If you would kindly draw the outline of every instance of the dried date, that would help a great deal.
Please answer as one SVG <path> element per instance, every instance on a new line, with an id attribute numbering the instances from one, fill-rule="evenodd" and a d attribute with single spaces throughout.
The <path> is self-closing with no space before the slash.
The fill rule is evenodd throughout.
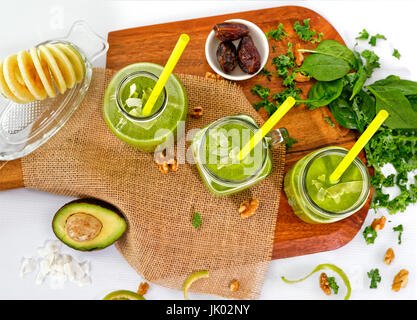
<path id="1" fill-rule="evenodd" d="M 241 38 L 246 35 L 248 35 L 249 31 L 248 27 L 245 25 L 237 23 L 231 23 L 223 22 L 225 23 L 216 24 L 213 28 L 214 31 L 217 38 L 222 41 L 233 41 Z"/>
<path id="2" fill-rule="evenodd" d="M 221 42 L 218 47 L 216 54 L 217 58 L 218 61 L 220 66 L 224 72 L 229 73 L 234 70 L 238 62 L 237 59 L 237 53 L 235 45 L 231 42 Z"/>
<path id="3" fill-rule="evenodd" d="M 238 56 L 238 62 L 241 69 L 245 72 L 249 74 L 254 74 L 260 69 L 261 63 L 260 59 L 260 55 L 251 37 L 249 36 L 244 36 L 241 40 L 238 46 L 237 52 Z"/>

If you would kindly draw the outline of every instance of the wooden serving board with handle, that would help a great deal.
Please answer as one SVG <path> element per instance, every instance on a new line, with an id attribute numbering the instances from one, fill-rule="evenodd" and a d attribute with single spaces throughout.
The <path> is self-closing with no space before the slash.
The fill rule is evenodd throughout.
<path id="1" fill-rule="evenodd" d="M 257 24 L 264 32 L 282 23 L 289 36 L 281 41 L 270 40 L 270 55 L 267 67 L 271 72 L 276 71 L 270 62 L 272 58 L 286 52 L 288 40 L 294 45 L 299 42 L 303 48 L 312 48 L 316 46 L 299 39 L 292 28 L 293 22 L 309 18 L 312 28 L 325 34 L 323 39 L 332 39 L 344 43 L 342 38 L 328 21 L 310 9 L 294 6 L 279 7 L 175 22 L 110 32 L 107 38 L 110 46 L 107 56 L 107 68 L 118 70 L 127 65 L 137 62 L 151 62 L 164 65 L 181 33 L 186 33 L 192 38 L 175 69 L 175 73 L 184 73 L 203 76 L 208 72 L 213 72 L 207 62 L 205 56 L 205 40 L 214 25 L 229 19 L 245 19 Z M 290 257 L 337 249 L 347 243 L 359 232 L 369 209 L 371 194 L 367 203 L 358 213 L 344 220 L 330 224 L 306 224 L 296 217 L 288 203 L 284 191 L 282 191 L 276 226 L 272 259 Z M 285 172 L 289 170 L 300 158 L 317 149 L 327 146 L 339 146 L 351 148 L 358 136 L 352 131 L 339 127 L 327 107 L 319 108 L 313 111 L 307 110 L 303 104 L 292 109 L 280 122 L 279 127 L 286 127 L 292 137 L 299 141 L 287 152 Z M 20 161 L 16 160 L 6 163 L 0 163 L 0 191 L 23 186 Z M 250 102 L 254 103 L 260 100 L 249 92 L 255 84 L 271 87 L 271 94 L 283 89 L 282 80 L 275 77 L 270 81 L 259 75 L 248 80 L 239 82 Z M 314 81 L 310 81 L 296 85 L 304 91 L 302 97 L 305 97 Z M 332 127 L 323 119 L 327 117 L 332 118 L 336 126 Z M 261 108 L 260 113 L 266 120 L 267 114 Z M 365 161 L 364 154 L 361 158 Z"/>

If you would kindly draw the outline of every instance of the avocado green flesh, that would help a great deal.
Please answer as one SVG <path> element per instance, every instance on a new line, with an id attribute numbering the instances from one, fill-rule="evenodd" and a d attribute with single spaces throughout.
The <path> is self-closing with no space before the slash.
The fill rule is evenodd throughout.
<path id="1" fill-rule="evenodd" d="M 95 250 L 104 248 L 110 245 L 118 239 L 125 231 L 127 226 L 125 219 L 115 212 L 96 204 L 82 203 L 73 202 L 75 203 L 70 203 L 60 209 L 55 216 L 52 224 L 54 232 L 59 239 L 67 245 L 75 249 L 85 251 Z M 91 215 L 98 219 L 102 225 L 100 232 L 95 238 L 87 241 L 77 241 L 68 236 L 66 229 L 66 222 L 69 217 L 77 213 L 83 213 Z"/>
<path id="2" fill-rule="evenodd" d="M 144 297 L 134 292 L 126 290 L 118 290 L 120 291 L 116 291 L 112 292 L 105 296 L 103 300 L 146 300 Z"/>

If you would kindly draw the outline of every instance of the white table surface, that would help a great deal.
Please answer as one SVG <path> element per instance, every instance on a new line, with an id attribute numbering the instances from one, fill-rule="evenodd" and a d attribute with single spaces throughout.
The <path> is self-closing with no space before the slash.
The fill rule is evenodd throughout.
<path id="1" fill-rule="evenodd" d="M 365 27 L 371 34 L 380 33 L 387 37 L 389 41 L 380 41 L 375 51 L 380 55 L 383 68 L 377 72 L 375 78 L 380 78 L 392 73 L 417 81 L 416 47 L 413 35 L 417 2 L 408 1 L 190 1 L 27 1 L 2 1 L 0 25 L 0 58 L 45 40 L 65 35 L 74 21 L 81 19 L 86 20 L 96 32 L 105 37 L 109 31 L 166 22 L 283 5 L 291 3 L 309 7 L 319 12 L 333 24 L 350 47 L 358 33 Z M 293 279 L 305 275 L 319 263 L 333 263 L 342 268 L 350 277 L 353 288 L 352 299 L 416 299 L 416 219 L 417 206 L 410 206 L 405 212 L 386 217 L 391 221 L 379 235 L 374 245 L 366 245 L 361 232 L 347 245 L 334 251 L 272 261 L 260 299 L 339 299 L 343 297 L 344 289 L 336 296 L 326 297 L 318 287 L 318 275 L 300 284 L 290 285 L 283 283 L 279 277 L 283 275 Z M 118 289 L 135 290 L 142 279 L 128 264 L 113 246 L 99 252 L 81 253 L 65 247 L 62 252 L 71 254 L 79 260 L 91 261 L 93 282 L 91 286 L 80 288 L 68 282 L 63 289 L 54 290 L 45 285 L 37 286 L 34 281 L 35 274 L 28 275 L 23 280 L 19 276 L 20 258 L 34 256 L 38 247 L 46 240 L 55 238 L 51 229 L 51 220 L 54 212 L 71 198 L 25 189 L 0 192 L 0 299 L 101 299 L 106 293 Z M 147 299 L 182 299 L 182 292 L 151 284 Z M 397 294 L 391 290 L 392 279 L 402 267 L 410 271 L 409 284 Z M 377 289 L 370 289 L 366 272 L 377 267 L 381 270 L 382 280 Z M 392 266 L 385 266 L 382 261 L 385 250 L 393 246 L 396 256 Z M 397 245 L 397 233 L 392 232 L 392 227 L 402 223 L 405 228 L 402 245 Z M 391 56 L 393 48 L 397 48 L 402 55 L 400 62 Z M 364 225 L 369 225 L 376 215 L 370 211 Z M 195 298 L 215 299 L 218 297 L 193 294 Z M 96 66 L 104 66 L 106 59 L 101 59 Z M 339 286 L 344 287 L 340 279 Z"/>

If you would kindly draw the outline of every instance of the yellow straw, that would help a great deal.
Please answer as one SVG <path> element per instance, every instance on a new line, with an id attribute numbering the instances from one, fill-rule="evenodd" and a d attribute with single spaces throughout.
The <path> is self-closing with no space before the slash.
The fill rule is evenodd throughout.
<path id="1" fill-rule="evenodd" d="M 190 37 L 186 34 L 181 34 L 177 42 L 175 47 L 170 56 L 161 74 L 152 91 L 152 92 L 143 109 L 143 115 L 146 116 L 150 115 L 151 112 L 166 83 L 177 63 L 183 52 L 190 39 Z"/>
<path id="2" fill-rule="evenodd" d="M 330 176 L 329 178 L 331 183 L 337 183 L 345 171 L 372 137 L 387 118 L 390 114 L 385 110 L 381 110 L 376 116 L 354 145 L 339 164 Z"/>
<path id="3" fill-rule="evenodd" d="M 295 104 L 296 100 L 292 97 L 288 97 L 283 103 L 265 123 L 252 137 L 250 141 L 244 146 L 238 155 L 238 160 L 243 160 L 251 151 L 279 121 Z"/>

